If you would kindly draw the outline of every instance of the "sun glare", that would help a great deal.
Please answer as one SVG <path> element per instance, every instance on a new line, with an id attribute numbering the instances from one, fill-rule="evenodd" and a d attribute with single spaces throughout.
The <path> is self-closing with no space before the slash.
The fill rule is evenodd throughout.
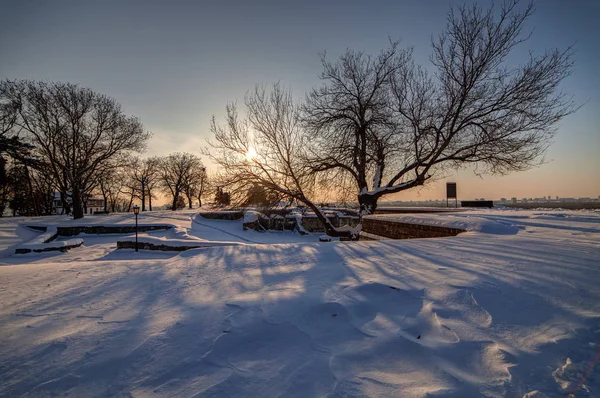
<path id="1" fill-rule="evenodd" d="M 257 155 L 257 153 L 254 147 L 251 147 L 247 150 L 246 155 L 246 159 L 249 161 L 251 161 L 255 159 Z"/>

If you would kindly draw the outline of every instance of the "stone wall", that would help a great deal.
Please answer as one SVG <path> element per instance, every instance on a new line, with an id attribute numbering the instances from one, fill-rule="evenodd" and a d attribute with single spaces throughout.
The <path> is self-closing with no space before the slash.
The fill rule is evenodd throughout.
<path id="1" fill-rule="evenodd" d="M 148 250 L 171 251 L 182 251 L 199 248 L 201 246 L 179 246 L 157 245 L 150 243 L 138 242 L 138 250 Z M 117 241 L 117 249 L 135 249 L 136 243 L 133 241 Z"/>
<path id="2" fill-rule="evenodd" d="M 363 220 L 363 231 L 372 234 L 393 239 L 404 239 L 427 238 L 455 236 L 462 232 L 466 232 L 464 230 L 452 228 L 417 224 L 413 224 L 368 218 Z"/>
<path id="3" fill-rule="evenodd" d="M 43 248 L 36 249 L 24 248 L 19 248 L 15 249 L 15 254 L 25 254 L 33 252 L 40 253 L 42 252 L 57 251 L 65 252 L 72 248 L 78 247 L 82 245 L 84 241 L 80 240 L 80 242 L 75 244 L 62 246 L 58 247 L 51 246 Z"/>
<path id="4" fill-rule="evenodd" d="M 337 216 L 329 216 L 327 217 L 334 227 L 338 228 L 344 226 L 348 225 L 354 228 L 358 223 L 360 218 L 356 217 L 347 216 L 345 217 L 341 217 Z M 312 232 L 325 232 L 325 228 L 321 222 L 317 217 L 302 217 L 302 225 L 307 231 Z"/>
<path id="5" fill-rule="evenodd" d="M 296 229 L 297 220 L 295 216 L 279 216 L 277 217 L 259 217 L 257 221 L 250 222 L 243 225 L 243 229 L 266 230 L 292 230 Z M 309 232 L 325 232 L 325 228 L 319 219 L 315 216 L 310 216 L 308 217 L 301 217 L 301 224 L 304 229 Z M 347 216 L 341 217 L 336 215 L 334 216 L 328 216 L 329 221 L 336 227 L 341 227 L 347 225 L 354 227 L 358 224 L 358 217 Z"/>
<path id="6" fill-rule="evenodd" d="M 237 220 L 243 217 L 243 211 L 215 211 L 213 212 L 200 212 L 199 215 L 204 218 L 209 219 L 232 220 Z"/>
<path id="7" fill-rule="evenodd" d="M 57 227 L 57 236 L 74 236 L 81 233 L 88 234 L 126 234 L 135 233 L 136 229 L 135 225 L 104 226 L 99 225 L 95 226 L 83 226 L 61 227 Z M 169 225 L 138 225 L 137 230 L 140 232 L 144 232 L 156 230 L 167 230 L 173 227 Z"/>

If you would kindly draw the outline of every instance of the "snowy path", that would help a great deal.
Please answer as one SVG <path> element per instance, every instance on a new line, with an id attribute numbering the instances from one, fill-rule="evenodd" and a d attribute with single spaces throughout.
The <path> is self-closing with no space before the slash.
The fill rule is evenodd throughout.
<path id="1" fill-rule="evenodd" d="M 600 216 L 590 212 L 559 212 L 548 215 L 531 212 L 471 213 L 468 223 L 496 233 L 470 232 L 451 238 L 396 241 L 246 245 L 194 250 L 166 258 L 138 258 L 131 251 L 116 259 L 64 262 L 58 255 L 42 262 L 0 266 L 0 396 L 206 396 L 380 396 L 521 397 L 535 390 L 548 397 L 562 397 L 577 390 L 577 396 L 600 396 L 600 371 L 593 364 L 600 351 Z M 514 227 L 516 233 L 502 233 Z"/>

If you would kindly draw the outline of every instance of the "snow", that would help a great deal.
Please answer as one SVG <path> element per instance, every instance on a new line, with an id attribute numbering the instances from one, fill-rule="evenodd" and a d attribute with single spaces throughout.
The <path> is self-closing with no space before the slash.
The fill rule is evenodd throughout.
<path id="1" fill-rule="evenodd" d="M 49 226 L 45 231 L 27 242 L 17 245 L 16 250 L 28 250 L 33 252 L 49 250 L 59 250 L 65 248 L 78 246 L 84 243 L 82 239 L 75 238 L 66 240 L 48 242 L 57 235 L 57 228 L 54 226 Z"/>
<path id="2" fill-rule="evenodd" d="M 256 244 L 291 243 L 300 242 L 318 242 L 319 237 L 323 233 L 309 233 L 307 230 L 304 236 L 294 231 L 274 231 L 268 230 L 259 232 L 251 229 L 243 231 L 243 219 L 233 221 L 203 218 L 201 215 L 193 216 L 190 234 L 213 241 L 229 241 Z"/>
<path id="3" fill-rule="evenodd" d="M 244 212 L 243 221 L 243 223 L 250 223 L 258 221 L 260 216 L 263 216 L 258 212 L 249 210 L 249 211 Z"/>
<path id="4" fill-rule="evenodd" d="M 600 396 L 600 372 L 594 364 L 600 354 L 600 213 L 589 211 L 513 211 L 481 210 L 443 215 L 410 215 L 411 221 L 466 228 L 469 232 L 448 238 L 318 243 L 319 234 L 271 233 L 242 230 L 242 221 L 205 220 L 189 212 L 144 214 L 146 222 L 175 224 L 173 231 L 154 231 L 140 236 L 201 242 L 222 241 L 247 243 L 168 254 L 115 249 L 114 242 L 123 236 L 82 236 L 85 245 L 65 253 L 13 256 L 9 249 L 38 235 L 17 226 L 31 220 L 0 219 L 0 264 L 0 330 L 0 396 L 272 396 L 442 396 L 465 397 L 496 396 L 523 397 Z M 120 216 L 110 216 L 106 222 L 117 222 Z"/>
<path id="5" fill-rule="evenodd" d="M 146 236 L 142 236 L 137 238 L 139 243 L 147 243 L 155 245 L 161 245 L 173 247 L 180 247 L 184 246 L 191 247 L 203 247 L 226 246 L 239 245 L 244 243 L 232 242 L 227 242 L 211 241 L 196 239 L 183 239 L 160 237 Z M 135 242 L 136 240 L 135 235 L 131 235 L 123 238 L 119 238 L 118 240 L 124 242 Z"/>
<path id="6" fill-rule="evenodd" d="M 410 224 L 418 224 L 460 229 L 466 231 L 470 231 L 495 234 L 516 234 L 519 230 L 518 226 L 509 221 L 493 217 L 492 219 L 484 215 L 472 214 L 468 213 L 449 213 L 429 214 L 407 215 L 405 214 L 393 215 L 374 215 L 366 216 L 365 218 L 398 222 Z"/>
<path id="7" fill-rule="evenodd" d="M 456 212 L 447 212 L 416 214 L 378 214 L 365 216 L 369 218 L 412 224 L 418 224 L 460 229 L 467 231 L 503 235 L 517 234 L 519 230 L 523 230 L 528 226 L 545 225 L 550 224 L 557 225 L 553 221 L 563 218 L 577 222 L 588 222 L 597 223 L 600 219 L 600 213 L 591 211 L 587 212 L 569 211 L 557 211 L 551 212 L 543 211 L 495 209 L 496 210 L 475 210 Z"/>
<path id="8" fill-rule="evenodd" d="M 308 235 L 310 233 L 304 227 L 302 223 L 302 215 L 298 214 L 295 217 L 296 221 L 296 225 L 295 227 L 300 234 L 304 235 Z"/>
<path id="9" fill-rule="evenodd" d="M 360 237 L 363 238 L 363 237 L 366 238 L 373 240 L 384 240 L 391 239 L 382 236 L 361 231 L 360 233 Z"/>

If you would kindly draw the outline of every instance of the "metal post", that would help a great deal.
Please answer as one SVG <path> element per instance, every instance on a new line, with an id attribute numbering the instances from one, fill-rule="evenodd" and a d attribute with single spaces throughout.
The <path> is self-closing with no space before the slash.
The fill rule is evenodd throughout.
<path id="1" fill-rule="evenodd" d="M 135 205 L 134 207 L 133 205 L 133 211 L 135 215 L 135 251 L 138 252 L 138 215 L 140 210 L 139 206 Z"/>
<path id="2" fill-rule="evenodd" d="M 136 220 L 136 226 L 135 230 L 136 238 L 135 247 L 135 251 L 138 252 L 138 215 L 136 212 L 135 216 Z"/>
<path id="3" fill-rule="evenodd" d="M 135 216 L 135 251 L 137 251 L 137 213 Z"/>

